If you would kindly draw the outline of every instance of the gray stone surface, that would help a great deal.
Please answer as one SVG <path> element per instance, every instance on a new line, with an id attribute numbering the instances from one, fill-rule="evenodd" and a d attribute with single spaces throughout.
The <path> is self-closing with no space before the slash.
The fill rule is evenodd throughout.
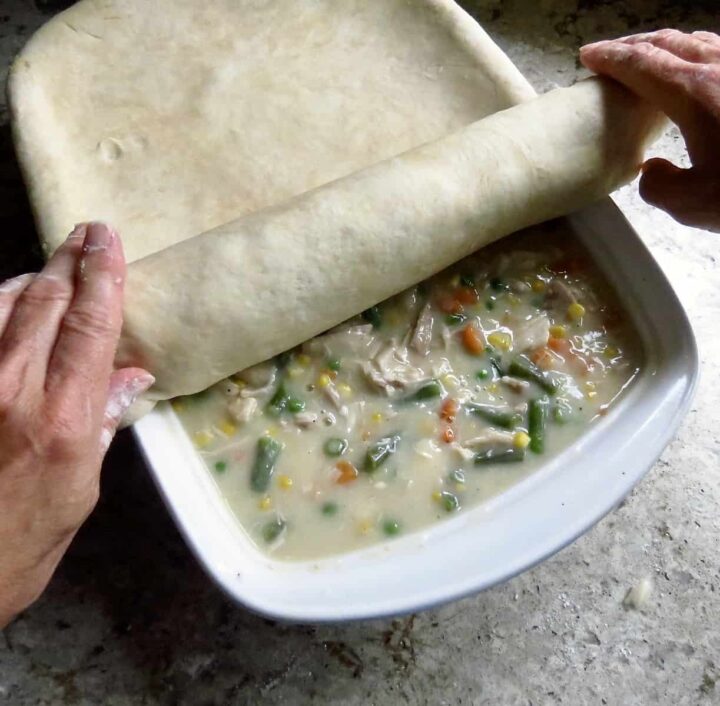
<path id="1" fill-rule="evenodd" d="M 719 477 L 720 271 L 717 264 L 718 236 L 683 228 L 642 203 L 633 186 L 620 191 L 618 201 L 673 282 L 689 312 L 702 351 L 703 377 L 695 403 L 677 438 L 625 504 L 577 542 L 548 561 L 500 587 L 446 607 L 402 619 L 333 626 L 284 626 L 258 618 L 228 602 L 204 576 L 181 541 L 156 493 L 129 434 L 121 434 L 105 465 L 102 502 L 78 537 L 44 597 L 0 635 L 0 703 L 25 704 L 348 704 L 701 704 L 720 703 L 720 674 Z M 664 0 L 486 0 L 466 4 L 540 90 L 571 83 L 578 74 L 576 52 L 580 43 L 597 38 L 662 27 L 718 29 L 713 3 Z M 0 184 L 1 210 L 0 277 L 30 268 L 35 261 L 33 231 L 5 125 L 0 127 Z M 4 68 L 28 35 L 64 2 L 0 0 L 0 48 Z M 629 587 L 648 576 L 656 587 L 643 610 L 625 609 L 622 601 Z M 683 141 L 670 129 L 656 151 L 681 161 Z"/>

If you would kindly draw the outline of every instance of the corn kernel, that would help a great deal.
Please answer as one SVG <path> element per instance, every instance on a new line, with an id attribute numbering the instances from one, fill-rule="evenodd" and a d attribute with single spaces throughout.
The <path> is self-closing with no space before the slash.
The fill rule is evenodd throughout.
<path id="1" fill-rule="evenodd" d="M 382 413 L 378 412 L 374 412 L 371 416 L 372 421 L 376 423 L 383 421 L 383 417 Z"/>
<path id="2" fill-rule="evenodd" d="M 446 388 L 452 390 L 457 389 L 459 385 L 459 381 L 457 377 L 453 375 L 448 373 L 441 378 L 441 380 Z"/>
<path id="3" fill-rule="evenodd" d="M 278 485 L 284 490 L 289 490 L 293 485 L 293 479 L 287 475 L 282 474 L 278 478 Z"/>
<path id="4" fill-rule="evenodd" d="M 298 364 L 304 367 L 306 367 L 311 363 L 311 359 L 309 355 L 305 354 L 299 354 L 296 356 L 296 360 Z"/>
<path id="5" fill-rule="evenodd" d="M 237 375 L 231 375 L 230 380 L 238 386 L 238 387 L 243 388 L 247 386 L 247 385 L 246 381 L 245 381 Z"/>
<path id="6" fill-rule="evenodd" d="M 224 435 L 229 437 L 234 435 L 237 430 L 236 424 L 228 420 L 223 420 L 218 426 L 219 429 Z"/>
<path id="7" fill-rule="evenodd" d="M 512 338 L 508 333 L 496 331 L 488 335 L 487 340 L 489 344 L 495 348 L 506 351 L 510 350 L 512 346 Z"/>
<path id="8" fill-rule="evenodd" d="M 351 386 L 345 383 L 340 383 L 337 387 L 339 392 L 345 397 L 348 398 L 352 396 L 352 390 Z"/>
<path id="9" fill-rule="evenodd" d="M 441 492 L 439 491 L 434 491 L 432 494 L 432 498 L 435 502 L 439 502 L 441 500 L 442 496 Z"/>
<path id="10" fill-rule="evenodd" d="M 574 321 L 578 321 L 582 319 L 586 312 L 585 307 L 578 302 L 574 302 L 568 306 L 567 315 L 569 319 Z"/>
<path id="11" fill-rule="evenodd" d="M 267 428 L 264 433 L 266 436 L 273 437 L 277 436 L 277 435 L 279 431 L 279 427 L 275 425 L 274 425 Z"/>
<path id="12" fill-rule="evenodd" d="M 455 488 L 457 492 L 461 492 L 465 491 L 465 484 L 462 482 L 456 482 L 455 484 Z"/>
<path id="13" fill-rule="evenodd" d="M 496 393 L 499 389 L 497 384 L 496 383 L 492 383 L 486 387 L 487 391 L 488 391 L 492 393 Z"/>
<path id="14" fill-rule="evenodd" d="M 258 508 L 261 510 L 266 511 L 270 509 L 272 505 L 272 499 L 268 496 L 264 496 L 258 503 Z"/>
<path id="15" fill-rule="evenodd" d="M 549 330 L 551 337 L 559 339 L 565 338 L 567 333 L 566 327 L 562 325 L 554 325 L 550 326 Z"/>
<path id="16" fill-rule="evenodd" d="M 526 449 L 530 442 L 530 437 L 526 432 L 522 431 L 517 431 L 513 436 L 513 444 L 515 448 L 522 449 Z"/>
<path id="17" fill-rule="evenodd" d="M 181 412 L 185 410 L 186 406 L 184 402 L 180 398 L 176 398 L 171 401 L 171 405 L 174 411 Z"/>
<path id="18" fill-rule="evenodd" d="M 597 396 L 597 392 L 595 391 L 588 391 L 587 394 L 588 399 L 592 399 Z"/>
<path id="19" fill-rule="evenodd" d="M 317 383 L 319 387 L 326 387 L 330 384 L 331 380 L 330 376 L 328 374 L 324 373 L 318 377 Z"/>
<path id="20" fill-rule="evenodd" d="M 512 306 L 516 306 L 520 304 L 521 300 L 516 294 L 510 293 L 507 298 L 510 303 Z"/>
<path id="21" fill-rule="evenodd" d="M 292 366 L 287 369 L 287 373 L 289 377 L 294 378 L 301 376 L 303 373 L 303 369 L 298 366 Z"/>
<path id="22" fill-rule="evenodd" d="M 372 521 L 367 519 L 363 519 L 358 524 L 358 531 L 362 534 L 366 534 L 372 529 L 373 525 Z"/>
<path id="23" fill-rule="evenodd" d="M 533 291 L 536 293 L 541 293 L 545 291 L 546 287 L 546 283 L 541 279 L 537 279 L 533 281 L 531 286 Z"/>
<path id="24" fill-rule="evenodd" d="M 459 286 L 461 281 L 460 279 L 460 275 L 456 274 L 451 278 L 450 283 L 452 287 L 457 287 Z"/>
<path id="25" fill-rule="evenodd" d="M 207 430 L 200 430 L 195 432 L 193 436 L 194 443 L 197 448 L 203 448 L 209 445 L 214 439 L 214 435 L 211 431 Z"/>
<path id="26" fill-rule="evenodd" d="M 592 381 L 585 381 L 584 386 L 586 390 L 591 391 L 595 390 L 596 388 L 596 384 Z"/>

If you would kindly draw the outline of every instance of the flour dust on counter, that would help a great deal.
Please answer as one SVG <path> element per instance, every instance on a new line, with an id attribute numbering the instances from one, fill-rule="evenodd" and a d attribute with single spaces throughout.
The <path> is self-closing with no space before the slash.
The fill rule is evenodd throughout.
<path id="1" fill-rule="evenodd" d="M 196 395 L 175 399 L 172 404 L 234 514 L 256 545 L 278 559 L 305 560 L 351 551 L 419 529 L 468 510 L 521 480 L 552 456 L 569 446 L 606 412 L 639 371 L 639 346 L 610 289 L 562 221 L 553 222 L 515 235 L 478 252 L 437 275 L 273 359 L 247 369 Z"/>

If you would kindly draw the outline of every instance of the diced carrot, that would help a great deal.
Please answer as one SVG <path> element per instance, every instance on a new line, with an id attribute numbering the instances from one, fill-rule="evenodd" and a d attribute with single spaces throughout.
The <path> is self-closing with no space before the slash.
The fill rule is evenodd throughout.
<path id="1" fill-rule="evenodd" d="M 455 433 L 452 427 L 449 424 L 444 427 L 440 437 L 444 443 L 451 443 L 455 437 Z"/>
<path id="2" fill-rule="evenodd" d="M 541 347 L 535 349 L 530 356 L 531 360 L 539 367 L 544 370 L 552 369 L 553 359 L 552 355 L 547 347 Z"/>
<path id="3" fill-rule="evenodd" d="M 441 311 L 447 314 L 459 314 L 463 312 L 463 305 L 454 295 L 444 295 L 438 300 L 437 304 Z"/>
<path id="4" fill-rule="evenodd" d="M 564 357 L 571 354 L 571 344 L 568 339 L 560 338 L 550 337 L 548 341 L 548 347 L 552 350 L 558 353 Z"/>
<path id="5" fill-rule="evenodd" d="M 454 422 L 459 408 L 458 402 L 451 398 L 446 398 L 442 404 L 439 413 L 440 418 L 449 423 Z"/>
<path id="6" fill-rule="evenodd" d="M 358 470 L 350 461 L 343 460 L 336 463 L 336 468 L 339 473 L 335 481 L 338 484 L 347 484 L 356 480 L 359 474 Z"/>
<path id="7" fill-rule="evenodd" d="M 457 300 L 463 304 L 472 304 L 477 303 L 479 297 L 477 292 L 474 288 L 468 287 L 460 287 L 455 290 L 454 296 Z"/>
<path id="8" fill-rule="evenodd" d="M 474 355 L 478 355 L 483 353 L 485 349 L 485 344 L 476 326 L 470 324 L 463 329 L 462 334 L 462 342 L 467 351 Z"/>

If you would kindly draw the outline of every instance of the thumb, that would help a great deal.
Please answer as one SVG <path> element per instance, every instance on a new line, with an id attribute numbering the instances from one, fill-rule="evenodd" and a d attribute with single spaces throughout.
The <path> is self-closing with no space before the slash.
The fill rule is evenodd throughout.
<path id="1" fill-rule="evenodd" d="M 141 368 L 125 368 L 114 371 L 110 379 L 108 395 L 105 410 L 100 441 L 101 452 L 104 454 L 107 450 L 123 417 L 136 398 L 154 384 L 155 378 L 149 373 Z"/>
<path id="2" fill-rule="evenodd" d="M 646 202 L 667 212 L 679 222 L 690 226 L 720 231 L 720 217 L 717 211 L 717 204 L 720 199 L 720 181 L 715 177 L 709 176 L 697 167 L 686 169 L 681 168 L 664 159 L 654 158 L 649 160 L 643 165 L 639 188 L 641 196 Z"/>

